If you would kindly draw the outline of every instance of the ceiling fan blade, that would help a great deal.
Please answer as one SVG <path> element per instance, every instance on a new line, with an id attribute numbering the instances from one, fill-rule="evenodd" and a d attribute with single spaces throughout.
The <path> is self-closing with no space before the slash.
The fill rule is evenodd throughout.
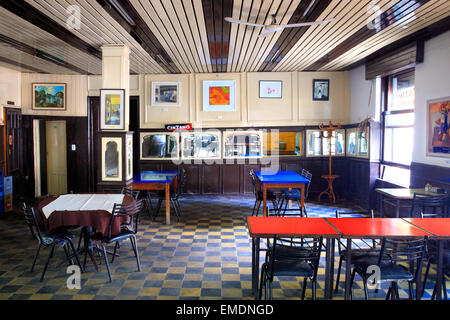
<path id="1" fill-rule="evenodd" d="M 225 17 L 224 19 L 229 22 L 232 23 L 242 24 L 245 25 L 257 27 L 264 27 L 265 25 L 251 23 L 232 18 L 233 17 Z"/>
<path id="2" fill-rule="evenodd" d="M 328 23 L 334 20 L 334 18 L 330 19 L 321 21 L 309 22 L 294 24 L 292 24 L 284 25 L 285 28 L 287 28 L 301 27 L 305 26 L 318 25 Z"/>
<path id="3" fill-rule="evenodd" d="M 257 36 L 260 38 L 262 38 L 266 37 L 271 34 L 275 32 L 283 30 L 285 28 L 281 25 L 277 26 L 273 28 L 270 28 L 266 27 L 266 29 Z"/>

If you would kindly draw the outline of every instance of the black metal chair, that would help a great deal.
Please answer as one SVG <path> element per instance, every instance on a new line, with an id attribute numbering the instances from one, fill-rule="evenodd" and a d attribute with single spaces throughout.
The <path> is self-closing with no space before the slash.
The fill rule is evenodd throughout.
<path id="1" fill-rule="evenodd" d="M 377 241 L 374 239 L 360 239 L 360 244 L 356 241 L 352 241 L 351 258 L 351 262 L 358 258 L 366 257 L 367 259 L 371 259 L 376 262 L 378 258 L 379 254 L 379 247 L 377 250 Z M 340 239 L 338 239 L 338 243 L 339 261 L 336 281 L 335 292 L 337 292 L 339 286 L 342 264 L 346 260 L 347 252 L 346 244 Z M 336 218 L 341 218 L 347 215 L 352 215 L 352 216 L 356 214 L 368 216 L 374 219 L 374 214 L 373 210 L 365 211 L 361 211 L 341 212 L 336 209 Z"/>
<path id="2" fill-rule="evenodd" d="M 260 207 L 262 202 L 263 202 L 263 191 L 258 190 L 257 179 L 253 169 L 250 169 L 249 174 L 252 184 L 253 192 L 255 196 L 255 201 L 254 206 L 252 212 L 252 216 L 256 215 L 257 216 L 258 216 Z M 272 191 L 267 189 L 266 194 L 266 200 L 272 202 L 274 212 L 277 214 L 278 210 L 278 204 L 277 206 L 278 200 L 277 195 Z"/>
<path id="3" fill-rule="evenodd" d="M 139 190 L 134 190 L 130 188 L 124 187 L 121 190 L 121 194 L 127 195 L 131 197 L 135 200 L 139 200 L 138 199 L 140 192 Z"/>
<path id="4" fill-rule="evenodd" d="M 23 203 L 22 208 L 26 223 L 30 230 L 32 237 L 38 240 L 38 247 L 34 257 L 33 263 L 30 271 L 33 272 L 39 254 L 42 247 L 51 247 L 50 251 L 39 282 L 42 282 L 49 264 L 50 260 L 52 257 L 56 246 L 59 245 L 63 247 L 67 259 L 71 262 L 74 255 L 81 272 L 85 272 L 79 260 L 78 254 L 74 247 L 72 240 L 75 236 L 68 231 L 64 230 L 50 234 L 48 234 L 40 230 L 39 224 L 37 220 L 34 208 L 30 207 Z M 68 244 L 73 253 L 72 257 L 67 246 Z"/>
<path id="5" fill-rule="evenodd" d="M 305 206 L 301 207 L 301 191 L 298 189 L 293 189 L 291 190 L 287 189 L 283 189 L 281 193 L 281 197 L 280 204 L 278 209 L 279 213 L 283 210 L 282 216 L 286 215 L 287 208 L 289 201 L 297 202 L 299 214 L 293 213 L 295 214 L 287 214 L 290 215 L 296 215 L 303 216 L 307 217 L 307 214 Z M 308 171 L 304 169 L 302 169 L 301 175 L 310 181 L 306 185 L 304 198 L 305 202 L 308 197 L 309 193 L 309 189 L 312 178 L 312 174 Z M 284 209 L 282 208 L 284 204 Z"/>
<path id="6" fill-rule="evenodd" d="M 173 207 L 178 221 L 179 221 L 182 214 L 181 205 L 179 200 L 181 196 L 185 186 L 187 179 L 187 173 L 185 169 L 181 167 L 177 186 L 176 190 L 170 192 L 169 198 L 171 206 Z M 162 203 L 165 199 L 165 191 L 158 191 L 158 201 L 157 208 L 153 217 L 153 221 L 160 210 Z"/>
<path id="7" fill-rule="evenodd" d="M 438 217 L 442 218 L 447 216 L 447 207 L 449 198 L 447 194 L 432 195 L 426 194 L 414 193 L 410 214 L 410 217 L 414 217 L 416 209 L 419 208 L 420 212 L 419 213 L 421 218 Z"/>
<path id="8" fill-rule="evenodd" d="M 142 198 L 134 203 L 126 204 L 114 204 L 113 211 L 110 219 L 106 236 L 100 233 L 93 234 L 90 239 L 101 242 L 105 262 L 107 269 L 110 282 L 112 281 L 112 278 L 105 244 L 115 243 L 115 246 L 112 261 L 113 262 L 117 248 L 118 242 L 123 240 L 130 239 L 131 244 L 135 255 L 139 273 L 141 270 L 136 236 L 139 222 L 139 215 L 142 210 L 144 201 Z M 120 217 L 128 217 L 127 221 L 122 223 L 120 232 L 116 234 L 111 234 L 112 227 L 115 219 Z"/>
<path id="9" fill-rule="evenodd" d="M 310 280 L 312 284 L 312 298 L 316 299 L 316 283 L 323 241 L 323 237 L 312 239 L 304 240 L 305 250 L 300 254 L 293 256 L 281 249 L 278 243 L 279 239 L 276 235 L 273 239 L 272 243 L 266 252 L 265 262 L 262 266 L 259 294 L 259 299 L 261 299 L 263 287 L 265 288 L 265 299 L 267 299 L 267 289 L 269 289 L 269 299 L 272 299 L 272 284 L 274 277 L 292 276 L 297 277 L 303 277 L 302 296 L 302 300 L 304 300 L 306 292 L 307 281 Z"/>
<path id="10" fill-rule="evenodd" d="M 446 285 L 445 276 L 450 277 L 450 249 L 444 247 L 443 258 L 443 277 L 442 282 L 444 298 L 446 301 L 448 298 Z M 424 277 L 422 290 L 421 295 L 422 298 L 425 292 L 425 288 L 428 278 L 431 264 L 435 264 L 437 270 L 437 248 L 433 248 L 433 250 L 427 252 L 427 260 L 428 260 L 426 269 Z M 432 293 L 431 299 L 434 300 L 437 292 L 437 288 L 436 283 Z M 430 249 L 430 245 L 427 247 Z M 430 244 L 430 240 L 429 243 Z"/>
<path id="11" fill-rule="evenodd" d="M 409 290 L 409 299 L 413 300 L 413 283 L 417 284 L 417 280 L 422 276 L 422 262 L 426 249 L 427 241 L 427 237 L 419 239 L 391 239 L 383 238 L 380 251 L 376 265 L 379 267 L 380 272 L 379 283 L 384 282 L 391 282 L 390 286 L 385 300 L 392 299 L 399 299 L 398 284 L 399 281 L 407 281 Z M 372 258 L 356 258 L 353 262 L 354 267 L 350 282 L 352 287 L 354 279 L 356 273 L 362 276 L 365 294 L 365 299 L 368 300 L 368 293 L 367 280 L 369 276 L 367 272 L 369 266 L 374 265 Z M 415 263 L 415 272 L 410 270 L 414 268 Z M 420 291 L 420 288 L 415 289 Z M 407 268 L 404 264 L 408 265 Z"/>

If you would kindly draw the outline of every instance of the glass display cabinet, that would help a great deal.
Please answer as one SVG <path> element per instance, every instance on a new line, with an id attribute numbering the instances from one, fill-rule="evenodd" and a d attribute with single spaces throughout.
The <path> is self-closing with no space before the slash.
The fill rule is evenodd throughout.
<path id="1" fill-rule="evenodd" d="M 204 132 L 183 132 L 181 135 L 181 144 L 182 148 L 181 157 L 183 159 L 217 159 L 221 158 L 221 131 L 206 131 Z"/>
<path id="2" fill-rule="evenodd" d="M 345 129 L 341 129 L 333 131 L 331 142 L 331 150 L 332 156 L 345 156 Z M 324 136 L 325 136 L 322 141 L 323 147 L 323 155 L 329 155 L 329 149 L 330 147 L 328 137 L 327 138 L 328 133 L 324 131 Z"/>
<path id="3" fill-rule="evenodd" d="M 303 151 L 302 148 L 302 144 L 303 132 L 281 132 L 277 130 L 268 130 L 264 134 L 264 156 L 270 156 L 274 155 L 283 156 L 301 156 Z"/>
<path id="4" fill-rule="evenodd" d="M 263 130 L 253 131 L 242 131 L 238 130 L 236 131 L 225 131 L 223 134 L 223 148 L 224 158 L 228 159 L 245 158 L 261 158 L 263 153 L 262 151 L 263 143 Z"/>
<path id="5" fill-rule="evenodd" d="M 321 131 L 319 130 L 306 130 L 306 138 L 307 136 L 306 145 L 306 156 L 310 157 L 317 156 L 322 156 L 322 142 Z"/>
<path id="6" fill-rule="evenodd" d="M 346 152 L 347 156 L 354 157 L 365 158 L 369 158 L 369 143 L 370 135 L 369 130 L 365 131 L 361 131 L 356 128 L 350 128 L 346 130 L 346 147 L 347 145 Z"/>
<path id="7" fill-rule="evenodd" d="M 97 188 L 99 192 L 115 192 L 130 183 L 132 178 L 133 172 L 132 164 L 133 162 L 133 132 L 100 132 L 98 135 L 101 148 L 98 159 L 99 166 L 98 175 Z"/>
<path id="8" fill-rule="evenodd" d="M 350 129 L 346 129 L 346 155 L 349 156 L 356 156 L 357 139 L 356 138 L 356 128 L 348 128 Z"/>
<path id="9" fill-rule="evenodd" d="M 179 159 L 179 145 L 179 133 L 159 132 L 141 132 L 140 136 L 141 152 L 141 160 L 150 160 Z"/>

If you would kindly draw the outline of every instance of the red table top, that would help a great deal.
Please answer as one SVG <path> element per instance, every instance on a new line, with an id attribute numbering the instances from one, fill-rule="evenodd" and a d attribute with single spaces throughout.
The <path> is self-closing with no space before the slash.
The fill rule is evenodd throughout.
<path id="1" fill-rule="evenodd" d="M 450 238 L 450 218 L 405 218 L 404 220 L 418 227 L 427 231 L 433 235 L 429 238 L 438 237 L 446 237 Z"/>
<path id="2" fill-rule="evenodd" d="M 407 222 L 400 218 L 325 218 L 341 232 L 343 238 L 374 238 L 387 237 L 391 238 L 402 237 L 419 237 L 430 236 L 431 234 Z"/>
<path id="3" fill-rule="evenodd" d="M 250 237 L 273 237 L 275 234 L 281 237 L 313 237 L 317 236 L 330 237 L 336 237 L 340 235 L 324 218 L 311 218 L 289 217 L 248 217 L 248 225 Z"/>

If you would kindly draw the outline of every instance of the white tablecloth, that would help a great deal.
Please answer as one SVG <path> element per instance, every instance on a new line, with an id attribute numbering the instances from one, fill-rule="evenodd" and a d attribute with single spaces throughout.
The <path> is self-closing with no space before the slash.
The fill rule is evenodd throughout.
<path id="1" fill-rule="evenodd" d="M 105 210 L 111 213 L 113 209 L 115 202 L 120 204 L 123 202 L 124 194 L 68 194 L 66 195 L 62 195 L 60 196 L 42 209 L 45 216 L 48 219 L 51 214 L 55 211 L 78 211 L 101 210 Z"/>

